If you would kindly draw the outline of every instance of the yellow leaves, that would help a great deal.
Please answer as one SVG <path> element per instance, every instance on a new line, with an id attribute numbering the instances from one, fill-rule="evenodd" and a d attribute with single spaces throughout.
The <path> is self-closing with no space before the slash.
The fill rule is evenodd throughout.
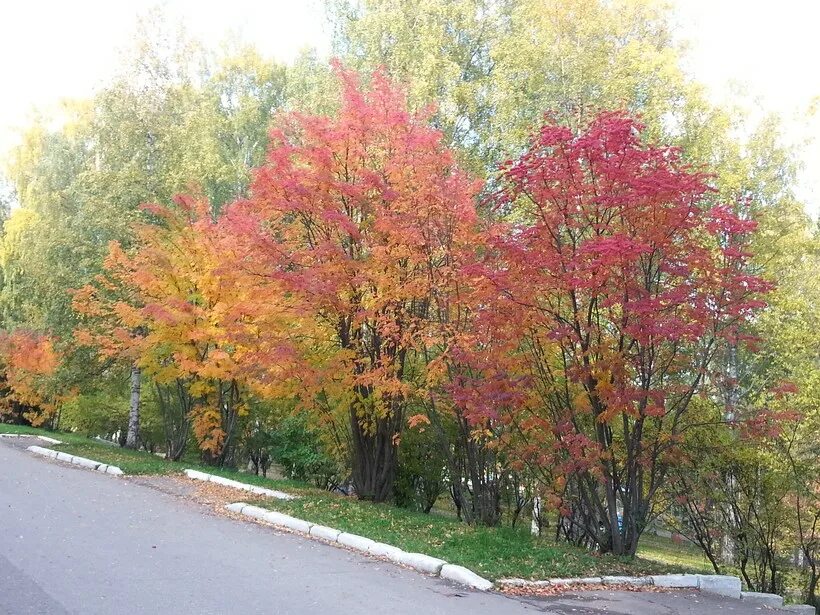
<path id="1" fill-rule="evenodd" d="M 140 326 L 143 322 L 143 318 L 139 310 L 124 302 L 118 302 L 113 305 L 113 312 L 119 319 L 124 327 L 133 328 Z"/>
<path id="2" fill-rule="evenodd" d="M 188 386 L 189 393 L 194 398 L 203 398 L 215 391 L 215 387 L 213 383 L 205 380 L 196 380 Z"/>
<path id="3" fill-rule="evenodd" d="M 492 431 L 484 427 L 478 427 L 470 431 L 470 439 L 475 442 L 485 442 L 494 439 L 494 435 Z"/>
<path id="4" fill-rule="evenodd" d="M 446 382 L 449 377 L 446 357 L 442 356 L 433 359 L 427 364 L 426 375 L 426 383 L 429 388 L 434 388 Z"/>
<path id="5" fill-rule="evenodd" d="M 595 388 L 598 395 L 603 399 L 607 399 L 614 391 L 614 387 L 611 382 L 611 376 L 609 370 L 600 370 L 595 376 L 597 383 Z"/>
<path id="6" fill-rule="evenodd" d="M 591 405 L 587 391 L 581 390 L 573 397 L 572 402 L 573 407 L 579 412 L 591 412 Z"/>

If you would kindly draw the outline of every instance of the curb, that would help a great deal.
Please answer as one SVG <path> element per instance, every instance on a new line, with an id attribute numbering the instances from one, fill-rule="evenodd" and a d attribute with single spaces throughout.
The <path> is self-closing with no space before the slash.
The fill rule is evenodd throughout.
<path id="1" fill-rule="evenodd" d="M 813 608 L 803 609 L 803 605 L 784 605 L 784 597 L 774 594 L 741 591 L 741 579 L 737 576 L 693 574 L 671 574 L 667 575 L 652 575 L 645 577 L 623 576 L 610 576 L 563 579 L 558 578 L 545 580 L 532 581 L 514 578 L 496 580 L 496 587 L 535 587 L 601 585 L 625 585 L 634 587 L 651 586 L 665 588 L 696 589 L 703 593 L 733 598 L 758 606 L 781 609 L 791 612 L 804 613 L 814 613 Z"/>
<path id="2" fill-rule="evenodd" d="M 697 589 L 704 593 L 724 596 L 738 599 L 742 598 L 740 577 L 721 575 L 682 574 L 670 574 L 668 575 L 652 575 L 645 577 L 623 576 L 608 576 L 564 579 L 551 579 L 539 581 L 530 581 L 523 579 L 499 579 L 495 584 L 500 587 L 527 587 L 601 585 L 624 585 L 636 587 L 651 586 L 664 588 Z"/>
<path id="3" fill-rule="evenodd" d="M 26 449 L 33 453 L 75 465 L 107 474 L 121 477 L 124 473 L 119 467 L 102 463 L 102 462 L 68 454 L 63 452 L 36 446 L 31 446 Z"/>
<path id="4" fill-rule="evenodd" d="M 441 578 L 482 591 L 491 590 L 494 586 L 492 582 L 461 566 L 449 564 L 444 560 L 419 553 L 406 552 L 396 547 L 374 541 L 368 538 L 312 523 L 293 517 L 244 503 L 238 502 L 225 506 L 230 511 L 292 530 L 314 538 L 318 538 L 330 543 L 353 549 L 367 555 L 383 557 L 390 561 L 410 567 L 419 572 Z"/>
<path id="5" fill-rule="evenodd" d="M 783 607 L 782 606 L 782 610 L 793 613 L 797 613 L 801 615 L 815 615 L 816 611 L 815 607 L 807 604 L 791 604 Z"/>
<path id="6" fill-rule="evenodd" d="M 741 599 L 758 605 L 781 609 L 784 605 L 784 599 L 780 595 L 768 593 L 750 592 L 741 592 Z"/>
<path id="7" fill-rule="evenodd" d="M 557 586 L 607 585 L 624 585 L 636 587 L 651 586 L 666 588 L 691 589 L 698 589 L 702 592 L 712 594 L 741 599 L 741 581 L 739 577 L 720 575 L 678 574 L 654 575 L 645 577 L 623 576 L 608 576 L 564 579 L 557 578 L 539 581 L 530 581 L 523 579 L 499 579 L 495 584 L 500 587 L 534 587 Z"/>
<path id="8" fill-rule="evenodd" d="M 20 434 L 0 433 L 0 438 L 36 438 L 52 444 L 62 444 L 62 441 L 52 438 L 45 436 L 38 435 L 32 434 Z"/>
<path id="9" fill-rule="evenodd" d="M 223 477 L 202 472 L 190 469 L 185 469 L 184 472 L 189 478 L 213 483 L 246 491 L 256 494 L 283 500 L 291 500 L 296 499 L 298 497 L 284 492 L 251 485 Z"/>

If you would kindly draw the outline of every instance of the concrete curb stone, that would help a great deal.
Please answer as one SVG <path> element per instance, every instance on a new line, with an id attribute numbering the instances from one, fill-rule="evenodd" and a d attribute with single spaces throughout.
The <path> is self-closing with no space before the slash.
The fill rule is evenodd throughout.
<path id="1" fill-rule="evenodd" d="M 391 561 L 405 565 L 421 572 L 429 574 L 483 591 L 487 591 L 493 589 L 493 583 L 464 567 L 450 564 L 443 560 L 419 553 L 408 553 L 394 546 L 377 542 L 365 537 L 321 525 L 312 524 L 306 521 L 280 513 L 240 502 L 225 505 L 227 510 L 308 534 L 309 536 L 348 547 L 369 555 L 385 557 Z M 185 470 L 189 476 L 197 471 Z"/>
<path id="2" fill-rule="evenodd" d="M 653 575 L 649 577 L 653 585 L 657 587 L 676 588 L 697 588 L 699 583 L 699 575 L 689 574 L 672 574 L 668 575 Z"/>
<path id="3" fill-rule="evenodd" d="M 742 585 L 739 577 L 726 575 L 678 574 L 654 575 L 646 577 L 607 576 L 601 577 L 561 579 L 551 579 L 544 581 L 529 581 L 521 579 L 500 579 L 496 582 L 496 586 L 523 587 L 536 587 L 548 585 L 593 585 L 597 584 L 610 585 L 651 586 L 676 589 L 697 589 L 702 592 L 737 599 L 743 599 L 755 604 L 772 607 L 783 608 L 783 597 L 776 595 L 741 591 Z"/>
<path id="4" fill-rule="evenodd" d="M 698 575 L 698 588 L 703 592 L 739 599 L 741 598 L 741 580 L 737 577 L 725 575 Z"/>
<path id="5" fill-rule="evenodd" d="M 332 542 L 336 542 L 341 531 L 321 525 L 313 525 L 310 530 L 310 535 L 314 537 Z"/>
<path id="6" fill-rule="evenodd" d="M 248 516 L 261 520 L 266 520 L 265 518 L 268 512 L 272 512 L 262 508 L 256 506 L 245 504 L 241 510 L 241 514 Z"/>
<path id="7" fill-rule="evenodd" d="M 518 578 L 503 578 L 496 581 L 495 585 L 500 587 L 504 586 L 509 587 L 524 587 L 536 582 Z M 544 582 L 547 584 L 549 582 Z"/>
<path id="8" fill-rule="evenodd" d="M 399 557 L 398 562 L 425 573 L 437 576 L 440 574 L 442 568 L 447 562 L 438 558 L 419 553 L 411 553 L 403 552 Z"/>
<path id="9" fill-rule="evenodd" d="M 375 541 L 358 535 L 344 532 L 341 532 L 338 536 L 336 541 L 340 544 L 367 553 L 371 546 L 375 545 Z"/>
<path id="10" fill-rule="evenodd" d="M 603 576 L 601 578 L 602 584 L 607 585 L 621 585 L 621 584 L 633 586 L 647 586 L 652 584 L 651 579 L 646 577 L 624 576 Z"/>
<path id="11" fill-rule="evenodd" d="M 372 555 L 382 557 L 386 557 L 392 561 L 398 562 L 404 551 L 394 546 L 377 542 L 369 547 L 368 552 Z"/>
<path id="12" fill-rule="evenodd" d="M 18 434 L 0 433 L 0 438 L 34 438 L 39 439 L 52 444 L 62 444 L 62 441 L 49 437 L 40 435 L 32 434 Z"/>
<path id="13" fill-rule="evenodd" d="M 189 478 L 213 483 L 250 492 L 256 494 L 283 500 L 291 500 L 296 499 L 298 497 L 284 492 L 244 483 L 231 479 L 191 469 L 185 469 L 184 472 Z"/>
<path id="14" fill-rule="evenodd" d="M 493 588 L 493 583 L 488 580 L 481 577 L 472 571 L 464 567 L 450 564 L 444 564 L 441 569 L 440 574 L 441 578 L 472 587 L 483 591 L 487 591 Z"/>
<path id="15" fill-rule="evenodd" d="M 63 452 L 36 446 L 30 446 L 26 450 L 36 454 L 72 464 L 84 468 L 115 476 L 121 476 L 125 474 L 119 467 L 110 465 L 97 461 L 78 456 L 71 455 Z"/>
<path id="16" fill-rule="evenodd" d="M 797 613 L 800 615 L 816 615 L 816 610 L 814 606 L 803 604 L 794 604 L 792 605 L 787 605 L 781 608 L 788 612 Z"/>
<path id="17" fill-rule="evenodd" d="M 272 523 L 289 529 L 307 534 L 309 534 L 313 524 L 303 520 L 287 515 L 273 511 L 270 511 L 265 517 L 266 520 Z"/>
<path id="18" fill-rule="evenodd" d="M 755 592 L 741 592 L 741 600 L 758 605 L 779 608 L 783 607 L 784 600 L 782 596 L 776 594 Z"/>
<path id="19" fill-rule="evenodd" d="M 602 577 L 586 577 L 582 578 L 556 578 L 547 580 L 548 584 L 557 586 L 564 585 L 576 585 L 599 584 L 603 583 Z"/>

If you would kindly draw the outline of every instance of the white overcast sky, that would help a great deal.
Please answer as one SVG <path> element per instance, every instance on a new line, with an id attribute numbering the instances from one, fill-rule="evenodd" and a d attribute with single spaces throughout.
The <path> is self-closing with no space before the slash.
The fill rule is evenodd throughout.
<path id="1" fill-rule="evenodd" d="M 715 102 L 733 101 L 732 83 L 740 84 L 755 103 L 755 113 L 778 112 L 787 121 L 789 141 L 796 143 L 811 140 L 803 150 L 804 171 L 800 183 L 800 195 L 815 217 L 820 211 L 820 113 L 810 117 L 807 112 L 813 99 L 820 97 L 820 38 L 815 31 L 820 23 L 820 0 L 671 0 L 676 10 L 680 37 L 688 42 L 687 69 L 709 87 Z M 0 0 L 0 83 L 3 87 L 0 99 L 0 156 L 14 144 L 34 105 L 47 110 L 63 98 L 88 96 L 112 75 L 118 60 L 117 50 L 127 46 L 138 16 L 158 4 L 156 0 Z M 159 3 L 170 17 L 182 19 L 187 29 L 198 38 L 216 42 L 237 33 L 265 54 L 287 62 L 306 46 L 328 51 L 328 34 L 319 0 L 168 0 Z"/>

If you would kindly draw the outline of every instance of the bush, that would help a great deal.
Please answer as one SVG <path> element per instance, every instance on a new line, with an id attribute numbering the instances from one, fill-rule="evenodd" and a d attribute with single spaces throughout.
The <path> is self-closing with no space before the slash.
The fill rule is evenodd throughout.
<path id="1" fill-rule="evenodd" d="M 394 488 L 395 503 L 401 507 L 429 513 L 436 501 L 445 488 L 445 471 L 446 463 L 441 444 L 433 430 L 407 429 L 402 436 L 399 451 L 399 463 Z"/>
<path id="2" fill-rule="evenodd" d="M 305 414 L 295 414 L 284 418 L 270 434 L 269 442 L 272 460 L 282 466 L 286 475 L 290 478 L 314 483 L 318 488 L 331 489 L 340 485 L 341 471 L 338 463 L 327 453 L 318 431 L 310 428 Z"/>
<path id="3" fill-rule="evenodd" d="M 118 437 L 122 446 L 127 431 L 129 408 L 130 403 L 128 386 L 125 378 L 112 377 L 102 381 L 102 386 L 96 390 L 79 395 L 65 402 L 60 410 L 60 427 L 64 430 L 77 432 L 90 437 L 98 437 L 113 441 Z M 140 411 L 140 445 L 148 451 L 164 450 L 164 438 L 162 420 L 155 400 L 151 395 L 151 389 L 143 385 L 143 394 Z"/>
<path id="4" fill-rule="evenodd" d="M 128 413 L 128 402 L 127 398 L 116 396 L 107 391 L 99 391 L 80 395 L 66 402 L 61 408 L 61 427 L 66 430 L 78 432 L 91 437 L 97 436 L 106 439 L 111 439 L 119 433 L 123 433 L 127 429 Z"/>

